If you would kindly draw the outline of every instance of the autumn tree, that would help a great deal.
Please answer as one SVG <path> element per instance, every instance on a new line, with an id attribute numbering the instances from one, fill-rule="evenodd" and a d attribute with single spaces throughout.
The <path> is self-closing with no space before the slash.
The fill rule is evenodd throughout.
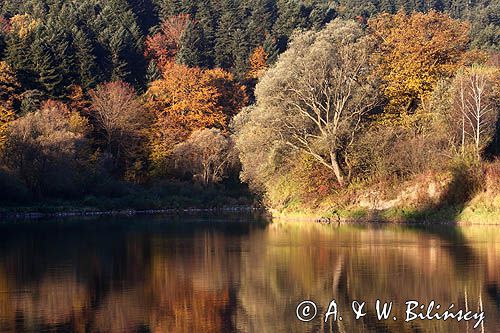
<path id="1" fill-rule="evenodd" d="M 249 78 L 256 79 L 260 78 L 264 73 L 268 66 L 267 64 L 268 56 L 266 52 L 262 46 L 255 48 L 249 60 L 250 64 L 250 69 L 248 75 Z"/>
<path id="2" fill-rule="evenodd" d="M 6 62 L 0 61 L 0 151 L 6 139 L 6 131 L 8 123 L 15 119 L 14 103 L 18 101 L 20 85 L 15 76 L 15 74 L 11 68 Z"/>
<path id="3" fill-rule="evenodd" d="M 227 176 L 230 168 L 236 164 L 237 159 L 237 155 L 234 148 L 234 144 L 231 138 L 224 134 L 218 129 L 213 128 L 209 129 L 201 129 L 193 132 L 186 141 L 175 146 L 173 153 L 176 164 L 184 173 L 191 173 L 194 180 L 199 182 L 206 186 L 220 182 L 223 178 Z"/>
<path id="4" fill-rule="evenodd" d="M 175 60 L 176 55 L 180 48 L 180 44 L 184 33 L 190 24 L 190 17 L 186 14 L 180 14 L 178 15 L 169 17 L 164 20 L 163 21 L 158 32 L 153 35 L 146 38 L 146 43 L 145 56 L 150 59 L 155 61 L 162 68 L 167 62 Z"/>
<path id="5" fill-rule="evenodd" d="M 85 144 L 88 127 L 88 123 L 86 119 L 70 109 L 63 103 L 49 100 L 43 104 L 40 110 L 28 114 L 12 122 L 7 131 L 7 139 L 3 156 L 7 167 L 14 171 L 35 194 L 51 195 L 77 192 L 81 190 L 78 186 L 78 163 L 82 149 Z"/>
<path id="6" fill-rule="evenodd" d="M 353 143 L 364 117 L 373 109 L 378 100 L 375 87 L 370 77 L 369 55 L 371 51 L 370 39 L 364 35 L 362 28 L 353 21 L 336 20 L 319 32 L 310 31 L 297 36 L 291 43 L 289 48 L 280 58 L 274 67 L 270 68 L 262 78 L 256 89 L 256 106 L 247 116 L 246 125 L 242 126 L 238 135 L 238 145 L 242 154 L 243 167 L 246 168 L 245 161 L 252 156 L 246 157 L 245 145 L 254 141 L 254 136 L 262 136 L 274 143 L 275 147 L 259 147 L 260 150 L 269 149 L 268 154 L 272 154 L 278 150 L 306 154 L 335 175 L 338 183 L 342 186 L 349 181 L 351 165 L 348 148 Z M 265 163 L 270 158 L 263 158 L 260 162 Z"/>
<path id="7" fill-rule="evenodd" d="M 10 20 L 10 31 L 18 35 L 19 37 L 24 38 L 35 30 L 39 26 L 40 22 L 29 14 L 25 13 L 26 14 L 18 14 L 13 16 Z"/>
<path id="8" fill-rule="evenodd" d="M 152 161 L 160 162 L 170 155 L 175 144 L 185 140 L 194 130 L 212 127 L 223 129 L 227 127 L 229 116 L 235 114 L 247 102 L 244 87 L 236 83 L 232 74 L 220 69 L 204 70 L 197 68 L 189 68 L 185 66 L 169 62 L 165 67 L 163 78 L 152 83 L 146 95 L 147 105 L 155 116 L 155 122 L 151 140 L 152 146 Z"/>
<path id="9" fill-rule="evenodd" d="M 144 135 L 144 128 L 147 121 L 148 117 L 139 101 L 134 88 L 130 85 L 120 81 L 100 84 L 96 89 L 90 92 L 91 101 L 90 114 L 93 121 L 103 139 L 103 144 L 106 152 L 112 155 L 115 168 L 122 169 L 126 166 L 128 160 L 139 154 L 138 150 L 140 142 Z"/>
<path id="10" fill-rule="evenodd" d="M 499 101 L 500 96 L 494 96 L 500 92 L 495 90 L 495 85 L 500 78 L 499 69 L 494 67 L 476 66 L 461 69 L 452 82 L 451 90 L 452 102 L 452 110 L 450 117 L 455 129 L 459 132 L 459 144 L 463 154 L 467 145 L 472 145 L 476 154 L 479 159 L 482 152 L 490 142 L 494 134 L 500 108 Z"/>
<path id="11" fill-rule="evenodd" d="M 428 13 L 415 13 L 408 15 L 401 11 L 395 15 L 383 14 L 370 19 L 368 23 L 368 28 L 371 34 L 375 38 L 377 47 L 372 59 L 377 65 L 377 73 L 383 80 L 382 89 L 389 102 L 386 108 L 387 113 L 396 115 L 410 113 L 418 107 L 423 99 L 431 92 L 440 78 L 452 77 L 461 64 L 469 41 L 469 27 L 467 23 L 452 19 L 448 15 L 432 11 Z"/>

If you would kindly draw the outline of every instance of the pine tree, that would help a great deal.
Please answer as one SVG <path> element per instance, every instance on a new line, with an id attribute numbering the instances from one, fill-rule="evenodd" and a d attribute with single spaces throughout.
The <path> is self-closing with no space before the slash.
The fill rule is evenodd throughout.
<path id="1" fill-rule="evenodd" d="M 203 66 L 203 32 L 200 27 L 196 24 L 194 22 L 190 21 L 188 25 L 181 38 L 180 47 L 176 57 L 177 62 L 185 65 L 191 67 L 198 67 Z"/>
<path id="2" fill-rule="evenodd" d="M 213 12 L 212 6 L 209 0 L 202 0 L 198 2 L 198 7 L 195 14 L 194 19 L 202 33 L 202 38 L 200 42 L 200 48 L 199 50 L 202 61 L 202 67 L 212 68 L 215 63 L 216 21 L 216 16 Z"/>
<path id="3" fill-rule="evenodd" d="M 379 12 L 386 13 L 391 13 L 391 14 L 395 12 L 394 1 L 392 0 L 380 0 L 379 5 Z"/>
<path id="4" fill-rule="evenodd" d="M 248 61 L 250 54 L 251 48 L 248 42 L 245 31 L 242 29 L 237 29 L 234 33 L 231 48 L 232 52 L 233 64 L 233 69 L 238 79 L 244 78 L 249 69 L 249 65 Z"/>
<path id="5" fill-rule="evenodd" d="M 216 66 L 223 68 L 231 68 L 234 64 L 234 46 L 235 34 L 239 27 L 238 19 L 236 14 L 237 10 L 234 0 L 225 0 L 222 5 L 223 11 L 216 34 L 215 56 Z"/>
<path id="6" fill-rule="evenodd" d="M 58 70 L 55 56 L 47 46 L 42 37 L 37 37 L 34 42 L 31 54 L 32 54 L 34 67 L 33 68 L 37 75 L 36 81 L 50 97 L 55 98 L 60 97 L 60 92 L 63 82 L 63 77 Z"/>
<path id="7" fill-rule="evenodd" d="M 148 84 L 148 85 L 155 81 L 162 78 L 162 74 L 154 60 L 153 60 L 149 62 L 146 73 L 146 81 Z"/>
<path id="8" fill-rule="evenodd" d="M 16 72 L 19 79 L 23 86 L 33 87 L 32 82 L 32 61 L 30 48 L 33 42 L 33 38 L 31 35 L 22 37 L 19 34 L 11 32 L 6 36 L 5 60 Z"/>
<path id="9" fill-rule="evenodd" d="M 159 9 L 159 14 L 160 20 L 161 20 L 168 17 L 178 15 L 182 13 L 183 5 L 182 0 L 156 0 L 157 5 Z"/>
<path id="10" fill-rule="evenodd" d="M 320 29 L 326 25 L 329 22 L 335 18 L 337 14 L 333 8 L 327 3 L 320 1 L 314 1 L 309 5 L 308 12 L 309 10 L 308 21 L 308 26 L 315 29 Z M 371 2 L 367 2 L 367 7 L 372 8 L 373 6 L 373 11 L 376 11 Z M 371 8 L 367 10 L 372 10 Z"/>
<path id="11" fill-rule="evenodd" d="M 262 44 L 267 35 L 271 33 L 272 30 L 273 20 L 276 14 L 276 9 L 272 1 L 266 0 L 255 0 L 252 4 L 252 8 L 251 13 L 249 19 L 247 30 L 248 40 L 251 46 L 255 47 Z"/>
<path id="12" fill-rule="evenodd" d="M 276 38 L 276 45 L 280 53 L 286 50 L 288 42 L 289 37 L 296 28 L 304 27 L 306 25 L 306 21 L 302 15 L 302 10 L 301 5 L 297 2 L 293 0 L 277 0 L 277 11 L 278 15 L 273 28 L 273 34 Z"/>
<path id="13" fill-rule="evenodd" d="M 125 35 L 126 34 L 125 30 L 122 26 L 110 36 L 108 47 L 109 47 L 110 57 L 111 62 L 110 81 L 118 81 L 125 80 L 130 73 L 128 70 L 127 61 L 122 57 L 122 53 L 126 47 L 124 44 L 125 40 L 126 40 Z"/>
<path id="14" fill-rule="evenodd" d="M 146 35 L 149 31 L 149 29 L 159 23 L 159 19 L 157 11 L 155 6 L 152 0 L 128 0 L 129 5 L 137 19 L 138 24 L 141 30 L 143 35 Z"/>
<path id="15" fill-rule="evenodd" d="M 273 64 L 277 59 L 279 54 L 279 50 L 276 43 L 276 40 L 272 35 L 268 35 L 265 40 L 263 44 L 263 46 L 264 50 L 267 55 L 267 60 L 268 64 Z"/>
<path id="16" fill-rule="evenodd" d="M 82 30 L 78 30 L 74 35 L 73 46 L 75 50 L 75 53 L 77 73 L 79 79 L 79 83 L 86 89 L 94 86 L 97 82 L 99 80 L 96 65 L 96 58 L 93 52 L 93 48 L 91 42 Z"/>

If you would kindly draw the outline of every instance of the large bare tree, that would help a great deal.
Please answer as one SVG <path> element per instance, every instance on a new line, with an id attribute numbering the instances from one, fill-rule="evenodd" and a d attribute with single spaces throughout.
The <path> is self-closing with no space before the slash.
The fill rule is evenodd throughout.
<path id="1" fill-rule="evenodd" d="M 371 42 L 357 22 L 336 20 L 319 32 L 310 31 L 295 36 L 289 48 L 279 59 L 276 65 L 268 70 L 256 88 L 256 109 L 271 113 L 269 126 L 278 134 L 279 140 L 294 150 L 299 150 L 311 156 L 334 173 L 338 183 L 342 186 L 349 181 L 351 170 L 348 148 L 352 145 L 364 118 L 377 104 L 378 99 L 375 87 L 372 81 L 369 57 Z"/>

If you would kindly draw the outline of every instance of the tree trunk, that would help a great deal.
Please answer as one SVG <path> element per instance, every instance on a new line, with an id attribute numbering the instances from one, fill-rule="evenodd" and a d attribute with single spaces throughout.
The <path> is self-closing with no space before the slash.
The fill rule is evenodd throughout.
<path id="1" fill-rule="evenodd" d="M 345 185 L 345 179 L 342 171 L 339 165 L 337 157 L 337 153 L 333 152 L 330 153 L 331 157 L 331 161 L 332 169 L 333 170 L 338 182 L 341 187 L 344 187 Z"/>

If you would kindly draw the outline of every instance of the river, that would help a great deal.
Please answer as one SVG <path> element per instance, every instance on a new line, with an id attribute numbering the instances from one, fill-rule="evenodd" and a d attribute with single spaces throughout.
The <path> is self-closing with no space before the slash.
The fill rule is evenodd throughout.
<path id="1" fill-rule="evenodd" d="M 0 222 L 0 332 L 271 332 L 500 332 L 500 227 L 425 227 L 394 225 L 334 226 L 303 222 L 267 222 L 255 216 L 226 214 L 194 217 L 143 216 L 137 217 L 80 218 L 5 222 Z M 484 319 L 416 319 L 407 321 L 408 302 L 413 300 L 427 307 L 432 300 L 445 311 L 453 303 L 453 310 L 484 314 Z M 389 318 L 379 318 L 376 309 L 377 300 L 393 306 Z M 311 302 L 307 311 L 296 306 L 306 300 Z M 352 302 L 363 315 L 357 319 Z"/>

